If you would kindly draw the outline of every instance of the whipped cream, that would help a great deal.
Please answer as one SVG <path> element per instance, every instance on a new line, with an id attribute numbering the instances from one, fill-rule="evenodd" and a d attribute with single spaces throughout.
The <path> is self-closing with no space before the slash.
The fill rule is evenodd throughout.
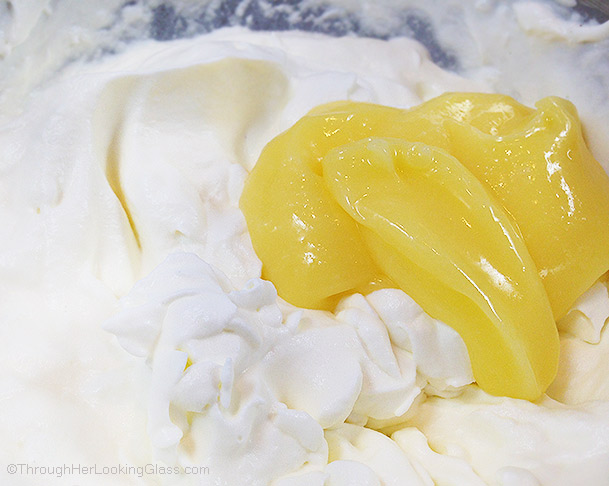
<path id="1" fill-rule="evenodd" d="M 242 290 L 234 289 L 228 279 L 192 253 L 173 253 L 121 301 L 122 310 L 104 325 L 130 353 L 147 358 L 152 370 L 147 429 L 158 454 L 170 463 L 205 464 L 225 483 L 267 484 L 268 478 L 278 478 L 316 465 L 323 471 L 328 461 L 328 445 L 324 439 L 324 430 L 340 428 L 346 421 L 366 425 L 370 419 L 392 423 L 406 415 L 429 382 L 422 370 L 433 377 L 435 389 L 458 388 L 473 381 L 464 344 L 452 329 L 425 316 L 420 308 L 400 290 L 380 290 L 366 298 L 358 294 L 344 300 L 335 316 L 325 312 L 297 310 L 286 305 L 281 310 L 273 284 L 258 278 L 248 281 Z M 389 314 L 383 321 L 369 302 Z M 445 357 L 440 363 L 428 363 L 436 353 Z M 267 453 L 280 446 L 281 456 Z M 255 458 L 255 465 L 247 466 Z"/>
<path id="2" fill-rule="evenodd" d="M 514 7 L 519 24 L 525 32 L 543 37 L 550 40 L 556 40 L 565 41 L 569 43 L 579 43 L 599 41 L 609 37 L 609 21 L 602 24 L 592 25 L 583 23 L 576 20 L 568 20 L 562 19 L 556 15 L 552 8 L 548 5 L 535 2 L 519 2 Z"/>
<path id="3" fill-rule="evenodd" d="M 609 117 L 605 94 L 589 89 L 609 82 L 605 67 L 589 66 L 598 76 L 584 82 L 578 74 L 540 77 L 541 72 L 571 73 L 568 67 L 601 58 L 604 44 L 585 43 L 580 51 L 524 35 L 517 26 L 523 7 L 482 2 L 467 6 L 430 1 L 426 6 L 444 26 L 439 38 L 456 32 L 444 15 L 463 11 L 469 37 L 457 45 L 463 77 L 433 65 L 426 49 L 410 39 L 335 38 L 296 32 L 254 33 L 241 28 L 222 29 L 205 36 L 162 43 L 147 40 L 96 62 L 75 62 L 53 75 L 36 71 L 24 86 L 17 56 L 41 47 L 26 35 L 49 8 L 47 4 L 16 10 L 16 23 L 5 33 L 3 90 L 0 138 L 0 299 L 2 351 L 0 358 L 0 444 L 0 480 L 27 485 L 48 481 L 38 473 L 9 474 L 7 464 L 128 466 L 159 465 L 178 468 L 179 474 L 123 472 L 112 476 L 72 474 L 72 480 L 85 484 L 188 484 L 315 485 L 446 484 L 535 485 L 606 484 L 609 467 L 609 336 L 605 325 L 609 312 L 606 281 L 600 279 L 561 322 L 561 363 L 557 379 L 539 404 L 488 396 L 474 386 L 466 350 L 461 338 L 445 324 L 430 318 L 404 292 L 387 289 L 346 298 L 334 313 L 297 309 L 278 299 L 273 285 L 260 279 L 261 265 L 252 248 L 238 203 L 243 183 L 264 145 L 318 104 L 344 98 L 408 108 L 446 91 L 504 91 L 527 103 L 550 93 L 571 98 L 579 106 L 595 156 L 608 168 L 609 140 L 603 132 Z M 77 48 L 96 41 L 81 31 Z M 100 12 L 90 24 L 100 25 L 108 19 Z"/>

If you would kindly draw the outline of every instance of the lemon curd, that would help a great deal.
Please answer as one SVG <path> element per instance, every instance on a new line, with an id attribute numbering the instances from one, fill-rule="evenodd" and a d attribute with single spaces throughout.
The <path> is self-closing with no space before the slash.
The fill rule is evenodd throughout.
<path id="1" fill-rule="evenodd" d="M 450 93 L 408 110 L 356 102 L 338 102 L 318 107 L 266 146 L 245 185 L 241 201 L 254 247 L 263 264 L 263 277 L 272 281 L 283 299 L 297 306 L 331 310 L 343 296 L 357 292 L 366 293 L 381 287 L 399 287 L 416 300 L 427 313 L 453 327 L 466 342 L 476 382 L 489 393 L 533 400 L 539 397 L 551 383 L 557 371 L 559 344 L 555 322 L 609 267 L 609 178 L 587 149 L 575 108 L 567 101 L 557 98 L 542 99 L 534 111 L 501 94 Z"/>

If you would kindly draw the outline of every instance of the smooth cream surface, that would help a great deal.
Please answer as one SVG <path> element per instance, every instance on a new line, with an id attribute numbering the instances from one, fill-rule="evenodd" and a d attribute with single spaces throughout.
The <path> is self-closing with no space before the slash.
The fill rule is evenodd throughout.
<path id="1" fill-rule="evenodd" d="M 21 100 L 19 114 L 2 120 L 0 141 L 0 310 L 2 317 L 0 371 L 0 477 L 13 484 L 61 484 L 58 477 L 7 473 L 7 464 L 61 465 L 75 463 L 100 466 L 162 464 L 181 466 L 183 474 L 74 475 L 69 479 L 86 484 L 350 485 L 437 484 L 455 485 L 606 484 L 609 461 L 609 336 L 604 326 L 609 310 L 606 283 L 600 282 L 582 297 L 561 324 L 562 356 L 558 378 L 539 404 L 488 396 L 474 387 L 464 342 L 449 327 L 430 318 L 402 291 L 386 290 L 345 299 L 334 314 L 297 309 L 279 300 L 271 283 L 260 280 L 260 262 L 254 254 L 238 204 L 243 182 L 265 144 L 318 104 L 344 98 L 408 108 L 445 91 L 494 91 L 510 85 L 521 99 L 538 95 L 538 85 L 527 91 L 522 73 L 501 72 L 502 67 L 479 60 L 460 77 L 434 66 L 423 47 L 408 39 L 331 38 L 305 33 L 254 33 L 241 29 L 225 29 L 206 36 L 167 43 L 142 42 L 100 62 L 72 64 Z M 547 40 L 534 46 L 549 53 L 547 67 L 565 78 L 552 80 L 556 95 L 583 97 Z M 588 122 L 592 147 L 606 168 L 607 137 Z M 515 12 L 498 8 L 493 20 L 511 19 L 516 51 L 531 40 L 518 34 Z M 604 108 L 593 114 L 591 102 L 583 107 L 584 122 L 604 116 Z M 185 474 L 186 466 L 208 466 L 207 474 Z M 471 20 L 489 7 L 472 8 Z M 483 31 L 472 25 L 472 37 Z"/>

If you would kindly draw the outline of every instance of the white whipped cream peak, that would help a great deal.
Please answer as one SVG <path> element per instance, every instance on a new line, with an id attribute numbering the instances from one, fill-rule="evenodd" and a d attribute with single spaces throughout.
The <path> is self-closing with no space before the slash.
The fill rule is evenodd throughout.
<path id="1" fill-rule="evenodd" d="M 598 344 L 601 339 L 601 333 L 609 317 L 609 294 L 606 281 L 598 281 L 594 285 L 578 298 L 566 315 L 557 322 L 559 330 L 577 337 L 591 344 Z"/>
<path id="2" fill-rule="evenodd" d="M 165 461 L 193 460 L 181 440 L 196 442 L 197 460 L 214 466 L 217 461 L 228 461 L 224 454 L 232 448 L 231 439 L 243 445 L 243 457 L 232 451 L 230 462 L 255 484 L 263 484 L 264 477 L 276 477 L 300 470 L 313 453 L 318 464 L 327 464 L 327 447 L 321 431 L 338 427 L 348 420 L 365 424 L 370 420 L 386 424 L 400 422 L 428 383 L 427 374 L 432 374 L 435 389 L 452 391 L 473 382 L 463 342 L 453 330 L 431 319 L 423 320 L 420 308 L 400 290 L 380 290 L 365 298 L 358 294 L 345 299 L 334 316 L 326 312 L 297 310 L 283 304 L 284 314 L 277 304 L 277 295 L 272 283 L 258 279 L 251 280 L 240 290 L 234 289 L 226 277 L 192 253 L 173 253 L 120 300 L 120 311 L 105 323 L 105 328 L 115 334 L 124 348 L 132 354 L 147 359 L 151 370 L 148 416 L 151 441 Z M 266 441 L 252 449 L 245 444 L 255 444 L 267 435 L 283 442 L 292 452 L 284 451 L 285 461 L 275 461 Z M 432 368 L 427 361 L 436 353 L 452 357 L 452 367 L 447 361 Z M 256 458 L 259 470 L 247 467 L 252 453 Z M 384 321 L 368 301 L 385 311 Z M 216 466 L 227 473 L 231 468 L 221 462 Z M 423 356 L 422 368 L 418 365 L 417 356 Z M 402 335 L 396 342 L 389 335 Z M 204 436 L 193 431 L 206 429 Z M 454 346 L 462 352 L 450 352 Z"/>

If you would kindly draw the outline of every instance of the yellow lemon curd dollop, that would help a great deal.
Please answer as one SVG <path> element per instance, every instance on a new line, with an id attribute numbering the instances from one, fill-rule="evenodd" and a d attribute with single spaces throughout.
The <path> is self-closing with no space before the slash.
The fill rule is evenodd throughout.
<path id="1" fill-rule="evenodd" d="M 478 385 L 491 394 L 536 400 L 554 379 L 558 364 L 559 343 L 555 320 L 563 316 L 577 298 L 609 269 L 609 178 L 585 145 L 575 107 L 561 98 L 544 98 L 532 110 L 501 94 L 449 93 L 409 110 L 355 102 L 336 102 L 316 108 L 265 147 L 247 182 L 240 202 L 255 250 L 263 263 L 263 277 L 274 282 L 280 296 L 296 306 L 332 310 L 341 298 L 354 292 L 366 293 L 381 287 L 399 287 L 411 296 L 427 313 L 453 327 L 465 341 Z"/>

